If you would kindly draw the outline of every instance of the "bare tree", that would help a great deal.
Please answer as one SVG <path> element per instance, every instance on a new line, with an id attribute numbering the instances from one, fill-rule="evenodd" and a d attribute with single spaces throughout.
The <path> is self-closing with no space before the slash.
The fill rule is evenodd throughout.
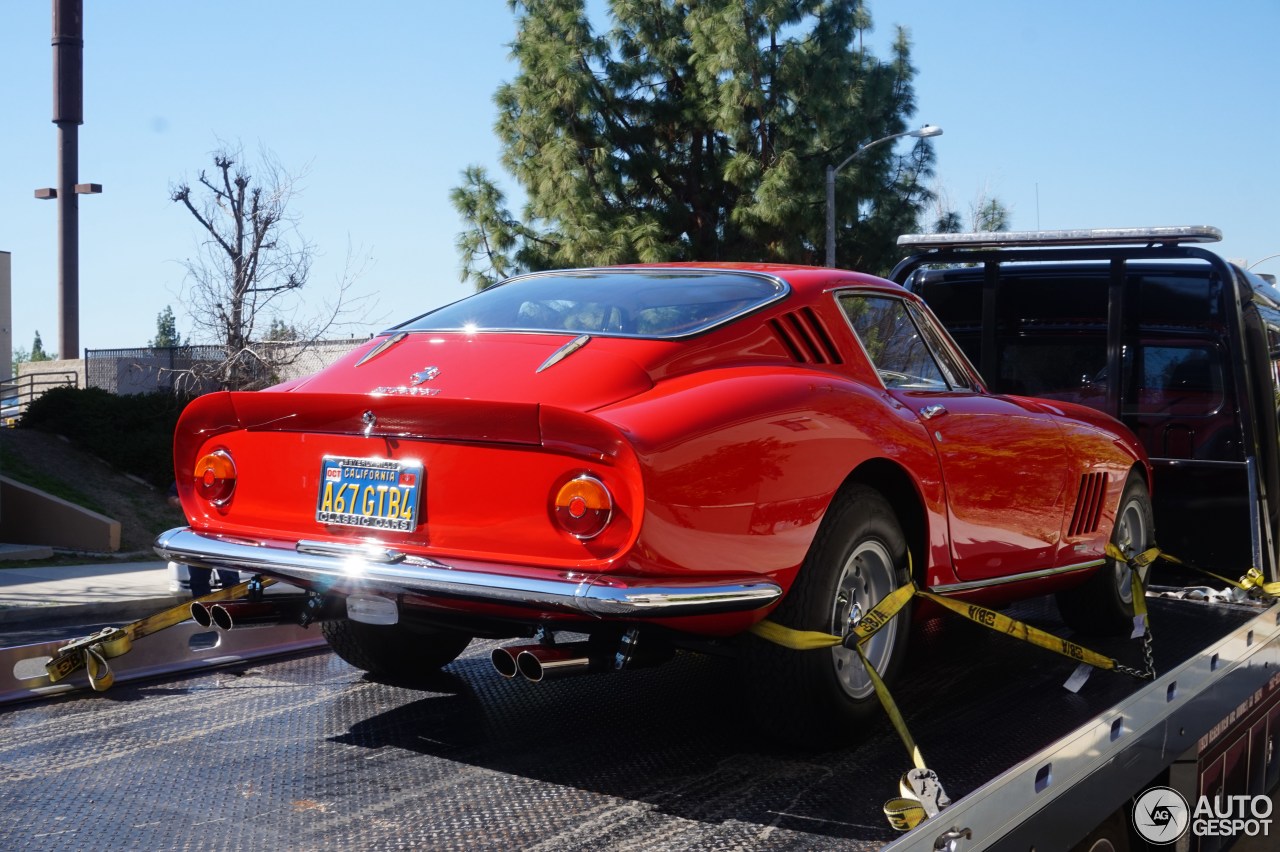
<path id="1" fill-rule="evenodd" d="M 305 317 L 299 292 L 308 284 L 316 249 L 298 230 L 299 217 L 291 208 L 305 172 L 290 175 L 270 152 L 261 150 L 254 170 L 244 160 L 242 149 L 223 147 L 212 153 L 213 170 L 200 172 L 195 182 L 184 181 L 171 187 L 170 200 L 182 204 L 202 228 L 197 256 L 184 261 L 187 277 L 184 302 L 195 336 L 221 345 L 224 356 L 220 363 L 191 367 L 188 378 L 199 386 L 212 382 L 227 389 L 251 389 L 273 383 L 281 370 L 299 358 L 317 341 L 352 323 L 351 313 L 366 308 L 369 296 L 352 298 L 351 290 L 368 259 L 354 259 L 350 246 L 333 301 L 307 300 Z M 296 336 L 285 346 L 265 333 L 283 327 L 291 328 Z"/>
<path id="2" fill-rule="evenodd" d="M 967 226 L 971 232 L 995 232 L 1007 230 L 1011 217 L 1011 210 L 999 197 L 993 194 L 989 184 L 983 186 L 969 203 L 967 219 L 953 207 L 946 187 L 940 181 L 936 189 L 932 211 L 934 218 L 932 231 L 942 233 L 959 233 Z"/>

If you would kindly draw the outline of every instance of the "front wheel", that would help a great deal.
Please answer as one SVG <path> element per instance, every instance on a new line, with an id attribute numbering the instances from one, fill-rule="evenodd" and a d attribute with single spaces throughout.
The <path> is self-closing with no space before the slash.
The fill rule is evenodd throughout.
<path id="1" fill-rule="evenodd" d="M 854 486 L 839 497 L 828 514 L 791 589 L 770 619 L 789 628 L 843 636 L 874 606 L 909 580 L 906 541 L 893 509 L 881 493 L 866 486 Z M 858 739 L 864 719 L 880 710 L 874 687 L 856 651 L 842 647 L 798 652 L 751 636 L 742 659 L 756 714 L 768 732 L 786 741 L 809 748 L 833 748 Z M 890 680 L 902 664 L 908 639 L 909 607 L 900 612 L 862 646 L 867 657 L 881 677 Z"/>
<path id="2" fill-rule="evenodd" d="M 1085 634 L 1105 636 L 1127 636 L 1133 627 L 1134 608 L 1132 572 L 1128 564 L 1107 557 L 1105 564 L 1084 584 L 1058 593 L 1056 597 L 1064 622 L 1074 630 Z M 1154 530 L 1153 512 L 1147 487 L 1141 475 L 1133 472 L 1127 480 L 1110 541 L 1130 559 L 1154 545 Z"/>
<path id="3" fill-rule="evenodd" d="M 449 630 L 400 624 L 390 625 L 372 625 L 345 619 L 322 621 L 322 632 L 334 652 L 352 666 L 375 675 L 398 679 L 410 679 L 434 672 L 460 655 L 470 642 L 471 636 Z"/>

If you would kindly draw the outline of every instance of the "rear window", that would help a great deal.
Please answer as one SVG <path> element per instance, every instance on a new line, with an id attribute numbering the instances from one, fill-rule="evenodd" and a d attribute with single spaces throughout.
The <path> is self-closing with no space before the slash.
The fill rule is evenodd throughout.
<path id="1" fill-rule="evenodd" d="M 1106 410 L 1107 385 L 1105 337 L 1078 336 L 1069 338 L 1026 338 L 1000 343 L 1000 391 L 1079 403 Z M 1137 375 L 1136 398 L 1125 400 L 1123 413 L 1159 416 L 1204 417 L 1216 414 L 1226 402 L 1225 382 L 1220 350 L 1210 344 L 1186 343 L 1165 343 L 1145 341 L 1135 348 L 1141 364 Z M 1126 348 L 1123 357 L 1123 368 L 1126 373 L 1133 369 L 1134 349 Z"/>
<path id="2" fill-rule="evenodd" d="M 1027 325 L 1072 327 L 1105 326 L 1108 315 L 1109 268 L 1101 266 L 1049 270 L 1010 266 L 1001 268 L 996 320 L 1007 327 Z M 1221 321 L 1224 288 L 1205 266 L 1189 266 L 1180 271 L 1169 267 L 1145 268 L 1133 263 L 1124 278 L 1130 287 L 1136 282 L 1143 325 L 1194 328 Z M 909 286 L 921 295 L 948 328 L 981 327 L 983 314 L 983 268 L 922 272 Z"/>
<path id="3" fill-rule="evenodd" d="M 657 338 L 678 337 L 702 332 L 735 319 L 785 296 L 788 286 L 779 279 L 755 273 L 674 269 L 652 270 L 623 270 L 613 269 L 535 274 L 512 279 L 399 326 L 400 330 L 524 331 Z"/>

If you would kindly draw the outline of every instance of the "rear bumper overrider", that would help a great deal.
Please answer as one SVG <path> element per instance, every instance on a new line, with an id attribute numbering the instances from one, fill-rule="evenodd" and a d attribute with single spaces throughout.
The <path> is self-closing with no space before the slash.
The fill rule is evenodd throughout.
<path id="1" fill-rule="evenodd" d="M 255 539 L 200 532 L 184 527 L 167 531 L 158 537 L 153 548 L 161 558 L 190 565 L 258 572 L 295 580 L 317 589 L 333 588 L 339 592 L 376 591 L 391 594 L 405 593 L 543 609 L 552 607 L 597 617 L 667 617 L 758 609 L 775 601 L 783 594 L 779 585 L 752 577 L 712 582 L 677 582 L 647 583 L 645 579 L 566 571 L 539 578 L 496 573 L 477 563 L 445 563 L 376 545 L 350 545 L 320 542 Z"/>

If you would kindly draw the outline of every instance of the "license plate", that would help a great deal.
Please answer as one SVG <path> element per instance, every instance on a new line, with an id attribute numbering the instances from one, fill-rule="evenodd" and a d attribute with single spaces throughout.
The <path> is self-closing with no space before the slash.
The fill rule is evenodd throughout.
<path id="1" fill-rule="evenodd" d="M 423 472 L 423 465 L 401 462 L 395 460 L 325 457 L 322 464 L 315 519 L 321 523 L 385 530 L 409 532 L 417 527 Z"/>

